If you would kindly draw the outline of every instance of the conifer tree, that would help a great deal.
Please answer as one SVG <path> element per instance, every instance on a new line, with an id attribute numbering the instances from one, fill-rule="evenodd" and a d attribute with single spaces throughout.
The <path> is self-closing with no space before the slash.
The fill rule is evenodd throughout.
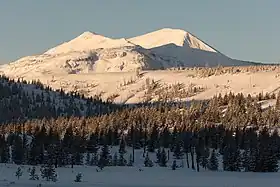
<path id="1" fill-rule="evenodd" d="M 119 149 L 119 153 L 124 153 L 122 154 L 126 153 L 125 145 L 125 141 L 123 137 L 120 142 Z"/>
<path id="2" fill-rule="evenodd" d="M 86 154 L 86 165 L 91 165 L 91 155 L 88 151 Z"/>
<path id="3" fill-rule="evenodd" d="M 150 159 L 147 151 L 146 156 L 144 162 L 144 166 L 147 167 L 153 167 L 153 163 Z"/>
<path id="4" fill-rule="evenodd" d="M 24 155 L 24 148 L 22 139 L 19 135 L 15 135 L 14 140 L 12 147 L 12 158 L 14 163 L 18 165 L 23 163 Z"/>
<path id="5" fill-rule="evenodd" d="M 73 181 L 76 182 L 82 182 L 82 174 L 80 173 L 79 172 L 76 176 L 75 180 Z"/>
<path id="6" fill-rule="evenodd" d="M 124 159 L 124 154 L 122 151 L 119 155 L 118 166 L 125 166 L 127 162 L 125 158 Z"/>
<path id="7" fill-rule="evenodd" d="M 36 175 L 36 169 L 33 165 L 32 169 L 30 169 L 29 176 L 30 176 L 29 180 L 39 180 L 39 177 L 37 173 Z"/>
<path id="8" fill-rule="evenodd" d="M 209 148 L 205 148 L 207 147 L 203 148 L 202 153 L 200 159 L 200 163 L 203 168 L 206 169 L 208 164 L 209 152 Z"/>
<path id="9" fill-rule="evenodd" d="M 176 170 L 177 166 L 176 160 L 173 160 L 172 166 L 172 170 Z"/>
<path id="10" fill-rule="evenodd" d="M 157 148 L 156 156 L 157 160 L 156 163 L 160 163 L 161 156 L 161 152 L 160 147 L 158 150 Z"/>
<path id="11" fill-rule="evenodd" d="M 218 170 L 219 163 L 218 162 L 217 156 L 215 151 L 213 148 L 213 150 L 210 157 L 209 162 L 207 166 L 209 170 L 216 171 Z"/>
<path id="12" fill-rule="evenodd" d="M 117 166 L 118 164 L 118 154 L 116 152 L 113 157 L 112 164 L 113 166 Z"/>
<path id="13" fill-rule="evenodd" d="M 0 159 L 1 163 L 8 163 L 10 159 L 9 148 L 7 142 L 7 140 L 6 142 L 4 138 L 0 140 L 4 143 L 3 144 L 1 148 L 1 156 L 0 154 L 1 161 Z"/>
<path id="14" fill-rule="evenodd" d="M 127 165 L 128 166 L 133 166 L 133 157 L 131 153 L 129 157 L 129 161 Z"/>
<path id="15" fill-rule="evenodd" d="M 246 173 L 247 172 L 250 171 L 250 167 L 249 169 L 250 163 L 250 151 L 251 150 L 247 149 L 242 153 L 242 167 Z"/>
<path id="16" fill-rule="evenodd" d="M 164 148 L 163 148 L 160 155 L 160 166 L 162 167 L 166 167 L 167 165 L 166 166 L 167 162 L 167 156 Z"/>
<path id="17" fill-rule="evenodd" d="M 91 166 L 97 166 L 99 161 L 98 154 L 96 153 L 98 152 L 94 153 L 92 158 L 91 159 Z"/>
<path id="18" fill-rule="evenodd" d="M 181 141 L 178 141 L 174 144 L 176 145 L 172 147 L 174 147 L 174 157 L 177 159 L 181 159 L 183 155 L 183 149 Z"/>
<path id="19" fill-rule="evenodd" d="M 15 175 L 18 179 L 19 181 L 19 179 L 22 175 L 23 173 L 21 167 L 18 167 L 16 172 Z"/>
<path id="20" fill-rule="evenodd" d="M 110 154 L 109 149 L 107 144 L 104 144 L 101 150 L 100 159 L 99 157 L 98 165 L 101 169 L 105 167 L 105 166 L 109 166 L 110 162 Z"/>
<path id="21" fill-rule="evenodd" d="M 57 176 L 54 165 L 49 161 L 48 162 L 48 163 L 41 166 L 41 170 L 40 168 L 41 173 L 41 177 L 46 180 L 49 181 L 51 181 L 56 182 L 57 180 Z"/>

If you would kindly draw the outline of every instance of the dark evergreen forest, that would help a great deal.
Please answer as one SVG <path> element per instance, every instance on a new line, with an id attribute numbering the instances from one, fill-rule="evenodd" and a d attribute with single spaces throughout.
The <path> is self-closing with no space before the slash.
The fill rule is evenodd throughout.
<path id="1" fill-rule="evenodd" d="M 280 138 L 278 134 L 280 107 L 280 95 L 260 93 L 255 97 L 248 95 L 230 93 L 224 96 L 218 95 L 207 101 L 193 101 L 189 103 L 144 103 L 136 105 L 117 105 L 110 102 L 104 102 L 98 97 L 86 98 L 82 95 L 75 93 L 66 93 L 62 90 L 55 91 L 48 87 L 44 87 L 38 80 L 28 83 L 24 81 L 14 81 L 2 76 L 0 80 L 0 162 L 5 163 L 36 165 L 50 164 L 59 167 L 85 164 L 102 168 L 108 166 L 132 166 L 135 158 L 134 150 L 141 149 L 145 159 L 144 166 L 149 167 L 154 166 L 148 154 L 153 151 L 157 156 L 157 164 L 162 167 L 166 167 L 167 159 L 186 159 L 187 167 L 198 171 L 202 169 L 217 170 L 220 163 L 217 159 L 222 158 L 223 171 L 262 172 L 278 172 L 278 162 L 280 158 Z M 276 105 L 271 107 L 262 108 L 261 101 L 275 99 Z M 127 162 L 123 156 L 129 146 L 134 149 Z M 114 156 L 110 151 L 110 146 L 119 146 L 119 151 Z"/>

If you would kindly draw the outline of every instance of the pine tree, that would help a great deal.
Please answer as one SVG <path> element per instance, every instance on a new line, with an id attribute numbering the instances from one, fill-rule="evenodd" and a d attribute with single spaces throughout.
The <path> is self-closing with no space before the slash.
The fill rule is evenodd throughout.
<path id="1" fill-rule="evenodd" d="M 124 157 L 124 153 L 122 151 L 119 155 L 118 166 L 125 166 L 127 161 L 126 160 Z"/>
<path id="2" fill-rule="evenodd" d="M 200 160 L 202 160 L 200 162 L 202 167 L 205 169 L 207 168 L 209 155 L 209 148 L 204 148 L 202 152 Z"/>
<path id="3" fill-rule="evenodd" d="M 161 151 L 162 150 L 158 149 L 156 155 L 157 160 L 156 163 L 160 163 L 161 155 Z"/>
<path id="4" fill-rule="evenodd" d="M 124 153 L 122 154 L 126 153 L 125 145 L 125 141 L 123 137 L 120 142 L 119 149 L 119 153 Z"/>
<path id="5" fill-rule="evenodd" d="M 29 180 L 39 180 L 39 177 L 37 173 L 36 175 L 36 168 L 34 167 L 33 166 L 31 170 L 30 168 L 29 176 L 30 176 Z"/>
<path id="6" fill-rule="evenodd" d="M 18 167 L 16 172 L 15 175 L 18 179 L 19 181 L 19 179 L 22 175 L 23 173 L 21 167 Z"/>
<path id="7" fill-rule="evenodd" d="M 86 165 L 91 165 L 91 154 L 88 152 L 87 151 L 86 158 Z"/>
<path id="8" fill-rule="evenodd" d="M 174 149 L 174 155 L 173 156 L 177 159 L 181 159 L 183 155 L 183 147 L 181 141 L 177 141 L 175 144 Z"/>
<path id="9" fill-rule="evenodd" d="M 127 165 L 128 166 L 133 166 L 133 157 L 131 153 L 129 157 L 129 161 Z"/>
<path id="10" fill-rule="evenodd" d="M 252 148 L 251 150 L 250 148 L 250 152 L 249 156 L 250 154 L 248 161 L 248 171 L 252 172 L 256 172 L 257 171 L 258 155 L 258 150 L 256 148 Z"/>
<path id="11" fill-rule="evenodd" d="M 176 160 L 173 160 L 172 166 L 172 170 L 176 170 L 177 167 Z"/>
<path id="12" fill-rule="evenodd" d="M 42 165 L 40 170 L 41 172 L 41 177 L 46 180 L 48 181 L 52 180 L 50 181 L 56 182 L 57 180 L 57 174 L 56 174 L 54 165 L 50 162 L 49 162 L 46 164 Z"/>
<path id="13" fill-rule="evenodd" d="M 76 176 L 75 180 L 73 181 L 76 182 L 82 182 L 82 174 L 80 173 L 79 172 Z"/>
<path id="14" fill-rule="evenodd" d="M 144 166 L 147 167 L 153 167 L 153 163 L 150 159 L 147 151 L 146 156 L 144 162 Z"/>
<path id="15" fill-rule="evenodd" d="M 97 166 L 99 161 L 98 154 L 96 153 L 98 152 L 94 153 L 93 157 L 91 159 L 91 166 Z"/>
<path id="16" fill-rule="evenodd" d="M 214 149 L 213 150 L 210 157 L 209 162 L 207 166 L 209 170 L 216 171 L 218 170 L 218 165 L 219 165 L 218 161 L 217 156 Z"/>
<path id="17" fill-rule="evenodd" d="M 160 156 L 160 160 L 159 165 L 162 167 L 166 167 L 167 165 L 166 166 L 167 162 L 167 156 L 165 150 L 166 149 L 162 149 Z"/>
<path id="18" fill-rule="evenodd" d="M 113 166 L 117 166 L 118 164 L 118 154 L 116 152 L 113 157 L 112 164 Z"/>
<path id="19" fill-rule="evenodd" d="M 24 154 L 24 148 L 22 139 L 19 135 L 15 135 L 15 139 L 12 146 L 12 158 L 14 162 L 14 163 L 18 165 L 23 164 Z"/>
<path id="20" fill-rule="evenodd" d="M 109 166 L 110 162 L 110 154 L 109 149 L 107 144 L 104 144 L 101 151 L 100 157 L 98 162 L 98 166 L 102 169 L 106 166 Z"/>
<path id="21" fill-rule="evenodd" d="M 1 163 L 8 163 L 10 159 L 9 148 L 7 142 L 6 140 L 5 142 L 5 136 L 2 140 L 2 137 L 1 140 L 3 143 L 1 151 L 1 156 L 0 154 L 1 161 L 0 159 Z"/>
<path id="22" fill-rule="evenodd" d="M 250 163 L 250 151 L 251 150 L 247 149 L 242 153 L 242 167 L 246 173 L 247 172 L 250 171 L 250 167 L 249 169 Z"/>
<path id="23" fill-rule="evenodd" d="M 152 130 L 148 143 L 148 148 L 147 146 L 148 152 L 154 152 L 157 144 L 158 136 L 158 130 L 156 125 L 154 125 L 152 129 Z"/>

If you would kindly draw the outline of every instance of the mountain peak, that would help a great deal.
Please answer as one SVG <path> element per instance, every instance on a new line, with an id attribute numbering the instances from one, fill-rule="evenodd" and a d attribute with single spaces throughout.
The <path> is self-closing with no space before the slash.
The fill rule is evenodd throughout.
<path id="1" fill-rule="evenodd" d="M 186 31 L 181 29 L 167 28 L 163 28 L 143 35 L 128 39 L 132 42 L 145 48 L 150 49 L 162 46 L 170 45 L 171 44 L 182 47 L 189 48 L 197 49 L 205 51 L 213 52 L 217 52 L 216 50 L 192 34 Z"/>
<path id="2" fill-rule="evenodd" d="M 99 35 L 98 34 L 88 31 L 83 32 L 81 35 L 77 36 L 80 38 L 88 39 L 95 36 L 95 35 Z"/>

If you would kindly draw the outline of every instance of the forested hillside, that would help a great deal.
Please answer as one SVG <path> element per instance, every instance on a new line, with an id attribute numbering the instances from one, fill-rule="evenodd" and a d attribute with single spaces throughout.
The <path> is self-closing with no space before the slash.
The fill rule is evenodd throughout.
<path id="1" fill-rule="evenodd" d="M 49 87 L 45 87 L 38 81 L 33 81 L 29 84 L 25 81 L 17 81 L 11 80 L 4 76 L 0 76 L 0 123 L 20 121 L 37 118 L 39 119 L 44 118 L 56 118 L 60 116 L 85 116 L 100 115 L 116 109 L 117 106 L 103 101 L 97 97 L 86 98 L 82 95 L 72 92 L 66 94 L 63 90 L 58 90 L 54 91 Z"/>
<path id="2" fill-rule="evenodd" d="M 183 103 L 158 103 L 151 105 L 140 105 L 136 107 L 126 107 L 103 115 L 85 116 L 78 115 L 75 117 L 70 114 L 66 117 L 56 115 L 45 118 L 11 122 L 1 126 L 1 143 L 0 148 L 1 162 L 12 162 L 17 164 L 46 165 L 60 167 L 68 165 L 96 165 L 100 167 L 119 165 L 120 166 L 133 165 L 134 157 L 133 151 L 129 160 L 125 159 L 124 155 L 128 146 L 137 149 L 143 149 L 144 166 L 150 167 L 156 164 L 165 168 L 168 159 L 174 159 L 175 163 L 177 159 L 187 159 L 187 166 L 198 171 L 202 169 L 217 170 L 219 165 L 218 158 L 222 158 L 222 166 L 225 171 L 239 171 L 270 172 L 278 171 L 278 161 L 280 157 L 280 139 L 278 134 L 280 101 L 279 96 L 258 94 L 257 98 L 240 94 L 235 95 L 230 93 L 223 97 L 219 95 L 208 101 L 198 102 L 192 102 L 190 106 Z M 276 99 L 276 107 L 262 107 L 261 102 L 265 100 L 272 100 Z M 95 101 L 95 105 L 109 109 L 112 104 Z M 149 157 L 150 152 L 157 152 L 157 161 L 153 162 Z M 111 146 L 119 146 L 118 152 L 112 152 Z M 70 100 L 74 96 L 68 96 Z"/>

